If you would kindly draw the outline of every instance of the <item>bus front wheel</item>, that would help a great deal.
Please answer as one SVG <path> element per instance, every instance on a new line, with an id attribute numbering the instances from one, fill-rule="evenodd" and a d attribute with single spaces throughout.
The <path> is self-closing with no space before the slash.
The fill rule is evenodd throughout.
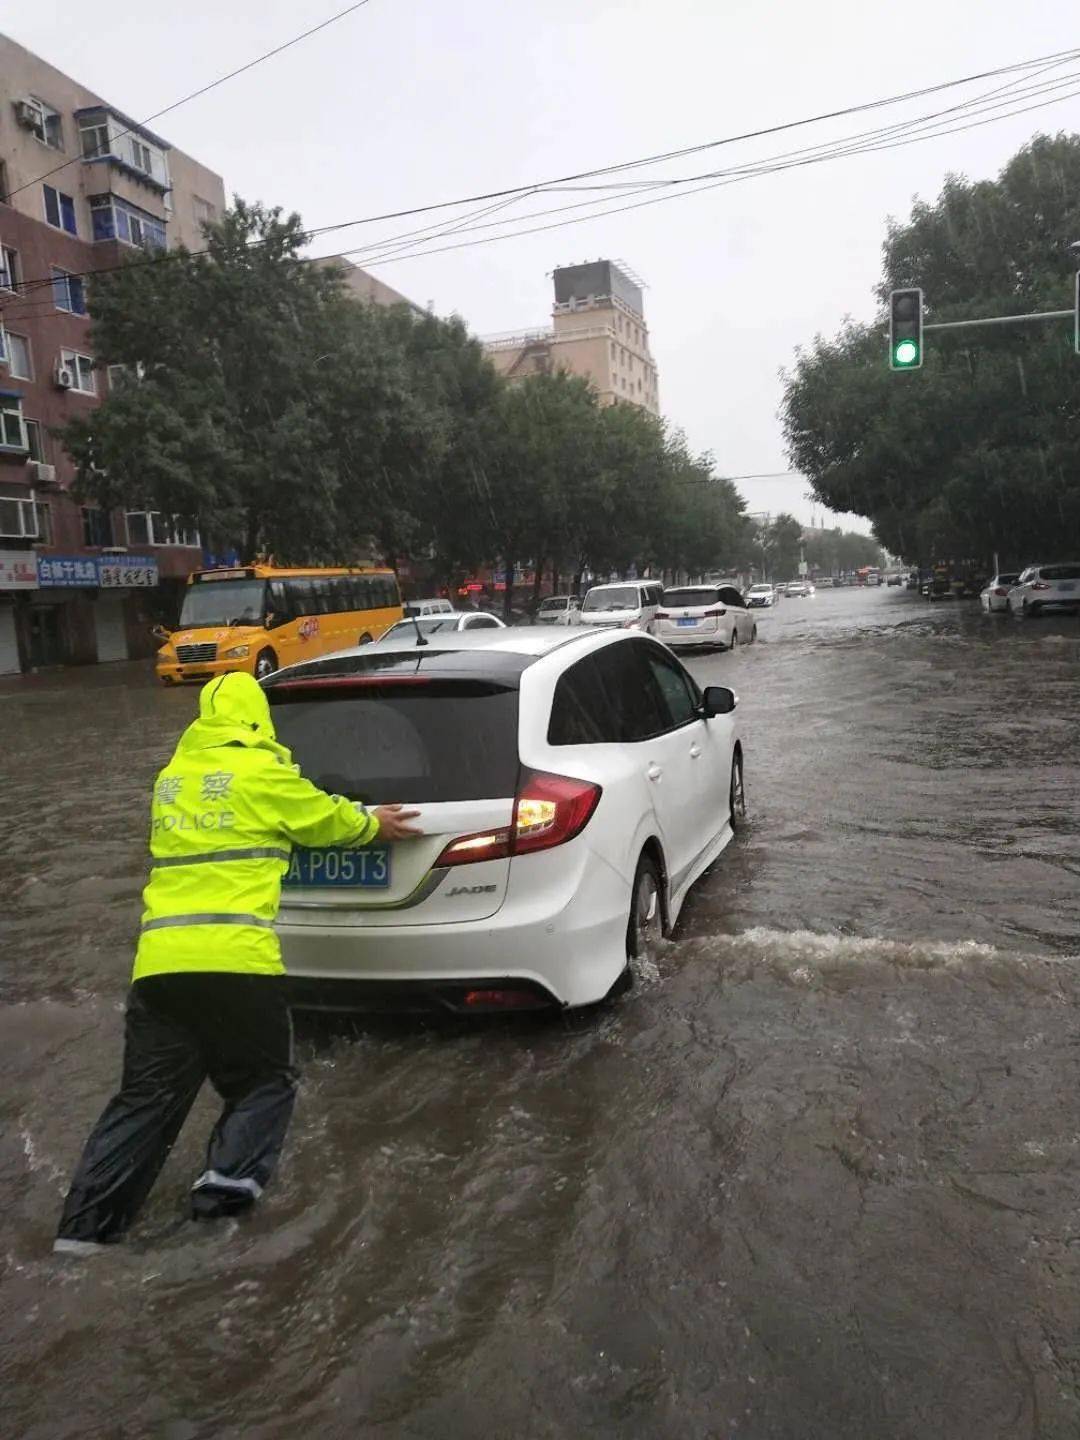
<path id="1" fill-rule="evenodd" d="M 256 659 L 254 673 L 256 679 L 262 681 L 278 669 L 278 660 L 272 649 L 265 649 L 259 653 Z"/>

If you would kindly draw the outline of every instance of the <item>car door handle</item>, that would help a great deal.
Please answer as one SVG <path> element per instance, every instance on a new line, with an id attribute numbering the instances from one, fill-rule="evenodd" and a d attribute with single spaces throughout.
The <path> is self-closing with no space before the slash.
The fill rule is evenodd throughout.
<path id="1" fill-rule="evenodd" d="M 647 769 L 647 775 L 650 781 L 658 781 L 662 776 L 662 767 L 655 764 L 650 764 Z"/>
<path id="2" fill-rule="evenodd" d="M 695 743 L 690 746 L 690 757 L 697 759 L 702 753 L 702 748 L 697 744 Z"/>

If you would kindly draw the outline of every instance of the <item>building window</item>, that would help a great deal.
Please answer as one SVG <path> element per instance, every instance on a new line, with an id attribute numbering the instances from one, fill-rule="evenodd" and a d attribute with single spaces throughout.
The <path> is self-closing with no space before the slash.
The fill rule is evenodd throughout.
<path id="1" fill-rule="evenodd" d="M 0 202 L 7 202 L 8 194 L 8 182 L 6 162 L 0 159 Z"/>
<path id="2" fill-rule="evenodd" d="M 77 236 L 76 212 L 73 198 L 46 184 L 43 188 L 46 219 L 49 224 Z"/>
<path id="3" fill-rule="evenodd" d="M 0 449 L 26 451 L 27 445 L 22 413 L 22 402 L 20 397 L 8 395 L 0 395 Z"/>
<path id="4" fill-rule="evenodd" d="M 217 207 L 210 202 L 195 195 L 193 199 L 193 212 L 196 223 L 201 226 L 212 224 L 217 218 Z"/>
<path id="5" fill-rule="evenodd" d="M 110 512 L 92 507 L 82 507 L 83 543 L 89 547 L 111 547 L 113 543 L 113 532 Z"/>
<path id="6" fill-rule="evenodd" d="M 94 361 L 91 357 L 66 349 L 61 349 L 60 356 L 61 367 L 69 372 L 73 380 L 70 388 L 81 393 L 96 395 L 96 377 L 94 371 Z"/>
<path id="7" fill-rule="evenodd" d="M 18 255 L 15 249 L 5 246 L 0 246 L 0 289 L 14 291 L 18 289 L 20 274 L 19 270 Z"/>
<path id="8" fill-rule="evenodd" d="M 0 498 L 0 534 L 6 538 L 29 539 L 36 539 L 38 535 L 38 519 L 34 500 L 28 499 Z"/>
<path id="9" fill-rule="evenodd" d="M 126 520 L 129 546 L 151 545 L 199 547 L 201 542 L 198 530 L 178 517 L 171 517 L 159 512 L 126 512 Z"/>
<path id="10" fill-rule="evenodd" d="M 56 308 L 70 313 L 82 315 L 86 315 L 85 287 L 81 277 L 54 266 L 51 271 L 54 302 Z"/>
<path id="11" fill-rule="evenodd" d="M 111 154 L 111 146 L 108 125 L 106 121 L 102 120 L 83 124 L 80 128 L 80 138 L 82 155 L 86 159 L 92 159 Z"/>
<path id="12" fill-rule="evenodd" d="M 44 463 L 46 459 L 43 428 L 40 421 L 27 419 L 24 421 L 29 459 L 39 462 Z"/>
<path id="13" fill-rule="evenodd" d="M 165 222 L 127 203 L 110 196 L 98 196 L 91 200 L 92 233 L 95 241 L 117 240 L 149 251 L 165 249 L 167 244 Z"/>
<path id="14" fill-rule="evenodd" d="M 53 541 L 53 534 L 50 504 L 38 501 L 34 503 L 38 543 L 44 545 L 51 545 Z"/>
<path id="15" fill-rule="evenodd" d="M 63 150 L 63 141 L 62 120 L 60 114 L 54 109 L 35 97 L 31 97 L 23 103 L 22 116 L 27 127 L 40 141 L 57 150 Z"/>
<path id="16" fill-rule="evenodd" d="M 152 157 L 150 148 L 139 140 L 131 138 L 132 163 L 134 168 L 145 174 L 152 174 Z"/>
<path id="17" fill-rule="evenodd" d="M 33 377 L 30 343 L 27 337 L 9 332 L 5 336 L 9 370 L 11 377 L 30 381 Z"/>

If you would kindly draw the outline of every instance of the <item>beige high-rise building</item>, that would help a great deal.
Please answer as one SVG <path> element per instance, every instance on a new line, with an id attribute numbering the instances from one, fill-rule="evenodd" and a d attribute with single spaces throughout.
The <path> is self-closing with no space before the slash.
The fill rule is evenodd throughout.
<path id="1" fill-rule="evenodd" d="M 590 380 L 603 404 L 634 403 L 654 414 L 659 414 L 657 367 L 649 348 L 648 328 L 643 314 L 642 284 L 619 262 L 600 260 L 554 270 L 554 299 L 551 328 L 522 334 L 497 335 L 484 338 L 485 350 L 498 371 L 511 382 L 533 374 L 563 370 Z"/>

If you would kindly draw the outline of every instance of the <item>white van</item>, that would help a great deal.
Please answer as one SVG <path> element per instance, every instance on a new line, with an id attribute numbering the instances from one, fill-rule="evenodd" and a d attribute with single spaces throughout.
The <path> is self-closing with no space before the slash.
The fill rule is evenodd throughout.
<path id="1" fill-rule="evenodd" d="M 586 592 L 578 623 L 585 625 L 612 626 L 655 633 L 655 616 L 661 605 L 663 586 L 660 580 L 637 580 L 611 583 L 592 587 Z"/>

